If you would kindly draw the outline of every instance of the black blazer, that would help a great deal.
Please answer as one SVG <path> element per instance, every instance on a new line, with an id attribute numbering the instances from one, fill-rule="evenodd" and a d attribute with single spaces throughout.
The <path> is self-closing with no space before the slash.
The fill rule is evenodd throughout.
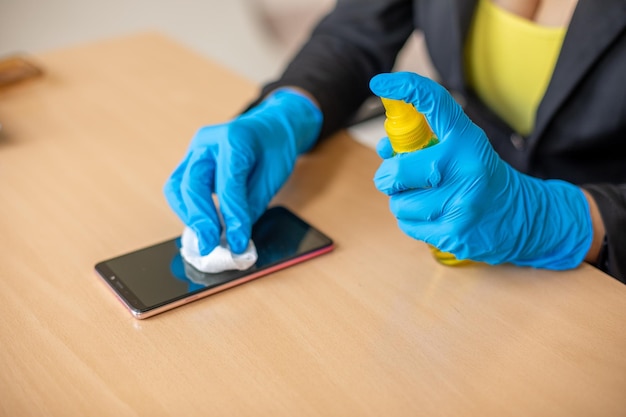
<path id="1" fill-rule="evenodd" d="M 371 76 L 392 69 L 397 54 L 413 31 L 420 30 L 424 33 L 427 47 L 440 81 L 455 97 L 475 123 L 484 129 L 497 152 L 516 169 L 539 178 L 558 178 L 583 186 L 597 200 L 607 231 L 607 244 L 600 267 L 621 280 L 626 280 L 626 0 L 580 0 L 573 15 L 551 80 L 537 111 L 534 131 L 529 136 L 521 137 L 482 103 L 466 84 L 463 66 L 463 47 L 476 4 L 474 0 L 339 0 L 334 10 L 319 23 L 308 41 L 287 67 L 280 79 L 265 86 L 260 97 L 279 86 L 290 85 L 300 87 L 310 92 L 319 102 L 324 115 L 324 124 L 321 136 L 326 136 L 341 128 L 365 99 L 371 95 L 368 85 Z"/>

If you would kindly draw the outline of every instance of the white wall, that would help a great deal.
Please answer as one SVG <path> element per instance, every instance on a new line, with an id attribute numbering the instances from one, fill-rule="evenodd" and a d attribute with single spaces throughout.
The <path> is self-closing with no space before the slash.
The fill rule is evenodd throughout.
<path id="1" fill-rule="evenodd" d="M 278 74 L 298 47 L 306 38 L 315 22 L 334 5 L 334 0 L 0 0 L 0 56 L 15 52 L 35 53 L 85 42 L 147 30 L 159 30 L 200 53 L 218 61 L 250 79 L 260 82 L 267 81 Z M 432 70 L 424 54 L 421 37 L 415 36 L 400 56 L 397 69 L 411 70 L 432 75 Z"/>
<path id="2" fill-rule="evenodd" d="M 261 81 L 277 74 L 292 51 L 293 44 L 285 41 L 284 28 L 271 25 L 283 25 L 285 17 L 290 30 L 297 31 L 290 39 L 304 38 L 309 26 L 330 4 L 329 0 L 61 0 L 0 0 L 0 56 L 14 52 L 35 53 L 85 42 L 147 30 L 159 30 L 199 52 L 217 60 L 252 79 Z M 296 26 L 289 24 L 299 17 L 306 16 L 306 22 Z"/>

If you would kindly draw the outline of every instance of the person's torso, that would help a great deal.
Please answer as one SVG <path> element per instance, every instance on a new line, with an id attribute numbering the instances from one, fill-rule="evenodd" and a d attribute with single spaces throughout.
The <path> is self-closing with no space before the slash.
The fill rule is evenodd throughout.
<path id="1" fill-rule="evenodd" d="M 533 131 L 536 110 L 549 82 L 565 36 L 566 26 L 555 25 L 562 20 L 558 14 L 553 15 L 552 24 L 541 24 L 532 19 L 534 15 L 531 10 L 520 10 L 523 16 L 499 5 L 497 1 L 487 0 L 479 0 L 464 48 L 464 63 L 466 82 L 491 109 L 517 132 L 526 136 Z M 528 6 L 532 1 L 523 3 Z M 549 20 L 542 16 L 541 20 Z"/>
<path id="2" fill-rule="evenodd" d="M 468 84 L 463 64 L 464 48 L 478 1 L 466 0 L 452 0 L 444 2 L 413 0 L 415 15 L 414 26 L 423 32 L 429 54 L 440 81 L 463 105 L 465 111 L 473 121 L 485 130 L 495 149 L 503 158 L 518 170 L 542 178 L 560 178 L 574 183 L 626 181 L 626 155 L 623 150 L 623 140 L 626 130 L 626 86 L 623 81 L 626 70 L 626 0 L 607 0 L 601 4 L 593 0 L 579 0 L 572 15 L 545 92 L 537 104 L 532 131 L 526 135 L 519 134 L 494 111 Z M 537 17 L 537 21 L 546 22 L 547 13 Z"/>

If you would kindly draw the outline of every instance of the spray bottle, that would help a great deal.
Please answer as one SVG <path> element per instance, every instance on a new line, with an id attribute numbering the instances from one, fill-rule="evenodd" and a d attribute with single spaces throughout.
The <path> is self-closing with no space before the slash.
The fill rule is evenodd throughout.
<path id="1" fill-rule="evenodd" d="M 424 116 L 416 110 L 412 104 L 399 100 L 381 98 L 386 111 L 386 119 L 384 123 L 384 127 L 393 149 L 396 154 L 417 151 L 435 145 L 439 142 L 438 139 L 428 124 Z M 450 266 L 454 266 L 472 262 L 465 260 L 459 260 L 453 255 L 439 250 L 431 245 L 431 250 L 436 260 L 443 264 Z"/>

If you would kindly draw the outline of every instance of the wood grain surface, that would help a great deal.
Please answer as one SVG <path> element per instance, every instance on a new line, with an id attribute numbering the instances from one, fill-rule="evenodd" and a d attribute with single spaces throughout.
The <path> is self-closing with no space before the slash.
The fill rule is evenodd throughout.
<path id="1" fill-rule="evenodd" d="M 73 47 L 36 56 L 46 75 L 0 90 L 0 285 L 0 416 L 533 416 L 626 416 L 626 287 L 588 265 L 566 272 L 478 264 L 453 269 L 435 263 L 425 245 L 401 234 L 388 210 L 386 198 L 374 189 L 372 178 L 379 162 L 374 152 L 340 132 L 300 159 L 293 175 L 273 203 L 285 205 L 335 239 L 335 252 L 143 321 L 134 320 L 93 273 L 95 262 L 178 235 L 183 226 L 169 209 L 162 194 L 163 183 L 183 156 L 191 136 L 202 125 L 222 122 L 235 115 L 259 92 L 256 85 L 158 34 L 148 33 Z"/>

